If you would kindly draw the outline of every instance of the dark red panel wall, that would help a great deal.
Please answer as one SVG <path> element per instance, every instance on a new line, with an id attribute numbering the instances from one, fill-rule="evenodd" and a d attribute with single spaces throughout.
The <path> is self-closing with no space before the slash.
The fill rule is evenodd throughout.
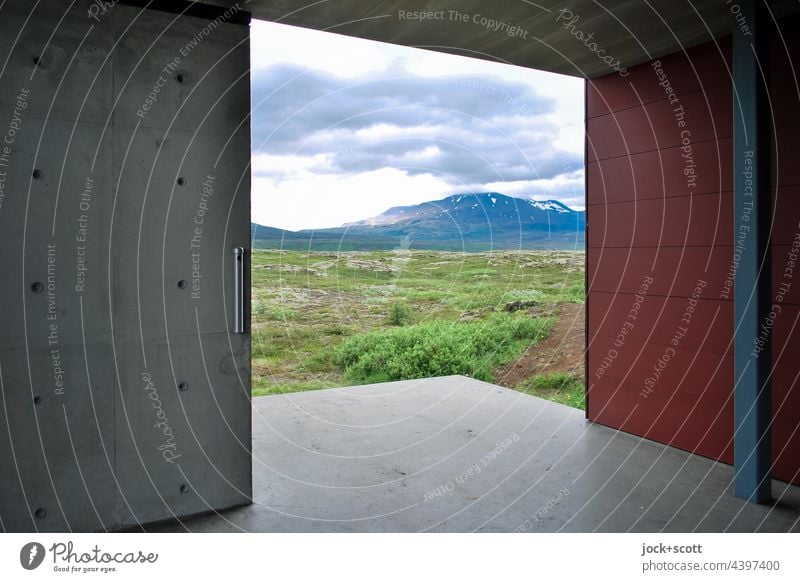
<path id="1" fill-rule="evenodd" d="M 588 417 L 594 421 L 729 463 L 733 457 L 733 369 L 732 354 L 733 320 L 731 262 L 735 240 L 732 203 L 732 97 L 729 40 L 695 47 L 631 69 L 628 76 L 611 75 L 587 83 L 588 353 L 587 357 Z M 784 26 L 785 46 L 776 42 L 773 55 L 772 88 L 777 145 L 774 152 L 775 217 L 773 235 L 774 283 L 789 282 L 772 329 L 775 368 L 773 384 L 774 477 L 800 483 L 800 255 L 792 279 L 785 276 L 793 241 L 800 230 L 800 164 L 795 159 L 800 147 L 800 100 L 790 71 L 788 53 L 796 63 L 800 57 L 797 20 Z"/>
<path id="2" fill-rule="evenodd" d="M 773 149 L 773 178 L 775 210 L 772 237 L 773 291 L 778 296 L 777 287 L 784 282 L 791 285 L 783 296 L 772 332 L 775 367 L 773 378 L 773 446 L 775 461 L 774 475 L 782 479 L 800 483 L 800 262 L 793 266 L 794 251 L 800 250 L 800 164 L 797 159 L 800 148 L 800 98 L 796 79 L 797 71 L 793 72 L 789 62 L 798 63 L 800 58 L 800 19 L 794 18 L 782 25 L 780 37 L 773 43 L 771 100 L 775 122 L 775 145 Z"/>

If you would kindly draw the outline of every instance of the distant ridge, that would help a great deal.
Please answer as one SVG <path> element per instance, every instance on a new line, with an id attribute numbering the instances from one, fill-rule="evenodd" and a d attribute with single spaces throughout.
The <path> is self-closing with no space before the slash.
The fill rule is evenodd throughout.
<path id="1" fill-rule="evenodd" d="M 312 250 L 381 250 L 399 248 L 463 251 L 546 249 L 545 248 L 582 250 L 585 242 L 585 213 L 571 209 L 557 200 L 537 201 L 512 197 L 494 192 L 451 195 L 445 198 L 416 205 L 393 207 L 377 216 L 334 228 L 293 232 L 255 224 L 251 225 L 255 247 Z"/>

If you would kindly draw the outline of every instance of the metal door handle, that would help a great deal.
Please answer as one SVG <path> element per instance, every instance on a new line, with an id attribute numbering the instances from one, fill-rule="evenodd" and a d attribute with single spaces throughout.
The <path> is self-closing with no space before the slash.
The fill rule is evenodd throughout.
<path id="1" fill-rule="evenodd" d="M 234 262 L 234 333 L 240 334 L 245 332 L 245 299 L 244 295 L 245 289 L 245 280 L 244 275 L 245 263 L 244 259 L 246 250 L 242 247 L 235 247 L 233 251 L 235 259 Z"/>

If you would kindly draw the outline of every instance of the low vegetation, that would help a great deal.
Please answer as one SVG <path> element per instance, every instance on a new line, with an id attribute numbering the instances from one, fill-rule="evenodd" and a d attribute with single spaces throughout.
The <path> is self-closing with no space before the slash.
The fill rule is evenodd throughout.
<path id="1" fill-rule="evenodd" d="M 394 302 L 389 306 L 388 315 L 388 322 L 392 325 L 398 326 L 405 325 L 411 322 L 413 317 L 413 311 L 410 305 L 404 302 Z"/>
<path id="2" fill-rule="evenodd" d="M 253 375 L 255 396 L 399 379 L 460 374 L 493 382 L 497 368 L 520 355 L 527 347 L 546 337 L 554 321 L 549 315 L 560 302 L 583 302 L 583 252 L 541 251 L 461 253 L 399 249 L 394 251 L 309 252 L 272 250 L 255 250 L 252 259 L 253 299 Z M 542 390 L 542 395 L 552 394 L 555 400 L 566 393 Z"/>
<path id="3" fill-rule="evenodd" d="M 526 347 L 546 337 L 552 322 L 550 318 L 532 318 L 526 315 L 494 314 L 487 319 L 468 322 L 429 321 L 402 328 L 369 332 L 349 338 L 336 350 L 334 360 L 350 383 L 360 384 L 458 374 L 492 382 L 494 369 L 521 354 Z"/>
<path id="4" fill-rule="evenodd" d="M 550 374 L 533 376 L 519 384 L 516 389 L 536 396 L 581 409 L 585 409 L 585 400 L 584 379 L 576 374 L 565 372 L 557 372 Z"/>

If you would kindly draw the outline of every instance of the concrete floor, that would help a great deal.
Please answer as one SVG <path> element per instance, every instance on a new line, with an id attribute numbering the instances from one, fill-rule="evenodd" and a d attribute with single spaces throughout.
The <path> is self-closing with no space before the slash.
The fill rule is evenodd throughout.
<path id="1" fill-rule="evenodd" d="M 775 481 L 772 489 L 777 502 L 768 507 L 744 503 L 730 494 L 732 467 L 585 421 L 581 411 L 465 377 L 449 377 L 255 398 L 254 402 L 254 505 L 158 527 L 156 531 L 362 532 L 471 531 L 591 532 L 728 531 L 800 531 L 800 488 Z"/>

